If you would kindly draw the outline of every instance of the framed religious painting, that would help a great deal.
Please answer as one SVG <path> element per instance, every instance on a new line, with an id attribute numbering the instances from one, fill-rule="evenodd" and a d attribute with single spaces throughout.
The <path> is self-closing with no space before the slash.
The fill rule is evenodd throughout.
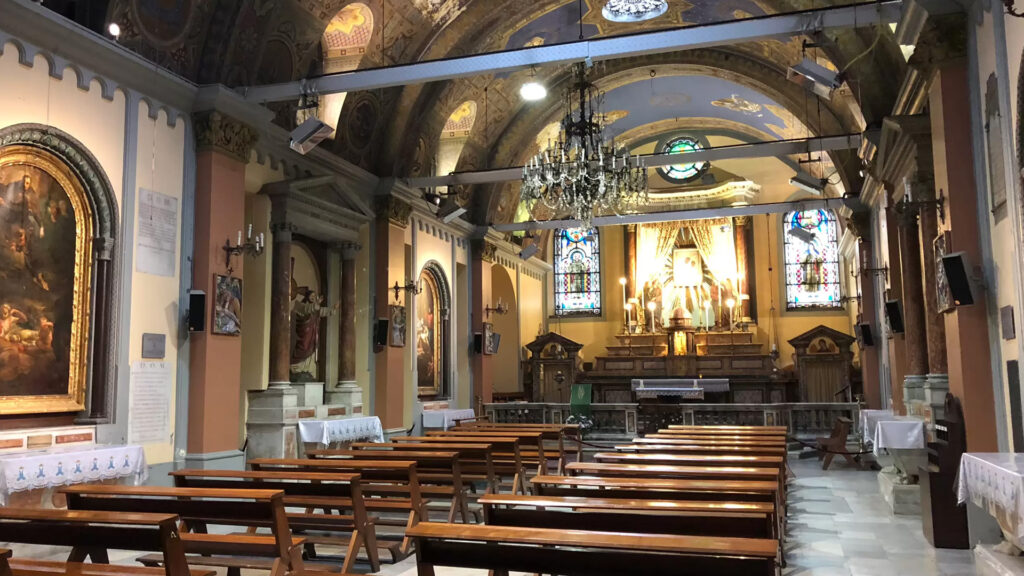
<path id="1" fill-rule="evenodd" d="M 951 237 L 951 232 L 946 231 L 940 233 L 933 242 L 933 255 L 935 266 L 935 287 L 937 295 L 937 309 L 939 313 L 949 312 L 955 308 L 955 303 L 951 292 L 943 263 L 943 257 L 949 253 Z"/>
<path id="2" fill-rule="evenodd" d="M 60 159 L 39 148 L 17 145 L 0 149 L 0 414 L 29 414 L 81 411 L 84 407 L 87 373 L 94 223 L 91 207 L 85 189 L 73 170 Z"/>
<path id="3" fill-rule="evenodd" d="M 389 335 L 389 345 L 393 347 L 405 347 L 406 343 L 406 334 L 407 324 L 406 307 L 399 305 L 389 305 L 390 330 Z"/>
<path id="4" fill-rule="evenodd" d="M 491 355 L 495 354 L 496 347 L 495 346 L 495 334 L 493 330 L 493 324 L 486 321 L 483 325 L 483 353 L 486 355 Z"/>
<path id="5" fill-rule="evenodd" d="M 240 336 L 241 326 L 242 282 L 240 278 L 229 276 L 215 275 L 215 295 L 212 328 L 212 334 L 223 335 Z"/>

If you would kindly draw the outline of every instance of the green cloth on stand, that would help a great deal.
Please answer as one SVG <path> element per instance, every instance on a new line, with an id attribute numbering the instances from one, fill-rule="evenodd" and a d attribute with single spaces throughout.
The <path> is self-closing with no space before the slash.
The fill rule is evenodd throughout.
<path id="1" fill-rule="evenodd" d="M 590 417 L 591 413 L 591 406 L 592 384 L 573 384 L 570 400 L 570 415 L 585 416 Z"/>

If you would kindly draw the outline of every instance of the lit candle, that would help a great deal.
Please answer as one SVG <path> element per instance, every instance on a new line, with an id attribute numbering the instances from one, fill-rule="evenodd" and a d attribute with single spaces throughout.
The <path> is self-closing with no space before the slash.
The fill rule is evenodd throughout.
<path id="1" fill-rule="evenodd" d="M 650 329 L 651 333 L 655 333 L 655 314 L 656 304 L 653 300 L 647 303 L 647 309 L 649 310 L 650 322 Z"/>
<path id="2" fill-rule="evenodd" d="M 241 245 L 242 235 L 242 233 L 240 229 L 238 232 L 237 245 Z"/>
<path id="3" fill-rule="evenodd" d="M 628 310 L 626 290 L 627 279 L 624 277 L 619 278 L 619 282 L 622 287 L 622 295 L 623 305 L 624 311 L 626 315 L 626 323 L 628 327 Z"/>
<path id="4" fill-rule="evenodd" d="M 252 225 L 251 222 L 248 226 L 247 231 L 247 240 L 251 240 L 252 238 Z"/>

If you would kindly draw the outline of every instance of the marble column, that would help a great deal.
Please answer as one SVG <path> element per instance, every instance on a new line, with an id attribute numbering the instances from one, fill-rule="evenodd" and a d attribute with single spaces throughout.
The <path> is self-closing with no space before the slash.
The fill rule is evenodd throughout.
<path id="1" fill-rule="evenodd" d="M 926 204 L 919 207 L 919 215 L 923 270 L 923 297 L 927 338 L 927 353 L 928 367 L 927 380 L 923 387 L 922 397 L 929 422 L 933 422 L 937 418 L 942 418 L 945 396 L 949 389 L 944 315 L 939 309 L 936 276 L 938 264 L 934 256 L 934 242 L 939 233 L 939 213 L 936 206 Z M 913 184 L 909 187 L 913 200 L 926 203 L 935 199 L 934 183 L 930 177 L 926 180 Z M 930 157 L 930 141 L 927 148 Z"/>
<path id="2" fill-rule="evenodd" d="M 269 385 L 266 391 L 250 391 L 247 424 L 247 458 L 262 457 L 281 458 L 298 457 L 297 423 L 298 419 L 298 391 L 290 385 L 291 329 L 290 298 L 291 284 L 291 244 L 294 225 L 277 220 L 271 223 L 272 243 L 269 365 Z"/>
<path id="3" fill-rule="evenodd" d="M 356 256 L 361 248 L 360 244 L 348 242 L 339 246 L 341 259 L 341 280 L 338 364 L 338 381 L 335 387 L 327 392 L 328 404 L 343 404 L 351 415 L 362 413 L 362 389 L 357 385 L 355 376 L 356 370 L 356 324 L 355 319 L 356 297 Z"/>
<path id="4" fill-rule="evenodd" d="M 906 370 L 903 383 L 903 399 L 908 414 L 917 413 L 923 400 L 923 388 L 928 370 L 927 339 L 924 305 L 922 301 L 923 288 L 921 254 L 917 214 L 913 208 L 907 206 L 899 216 L 899 248 L 902 278 L 902 298 L 904 331 L 906 346 Z"/>

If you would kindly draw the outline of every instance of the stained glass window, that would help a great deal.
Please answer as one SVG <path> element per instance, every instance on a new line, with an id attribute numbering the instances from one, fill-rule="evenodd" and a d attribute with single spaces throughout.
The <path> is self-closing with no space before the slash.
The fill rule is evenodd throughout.
<path id="1" fill-rule="evenodd" d="M 599 315 L 601 311 L 601 286 L 599 236 L 596 228 L 557 229 L 554 244 L 555 314 L 560 316 L 577 315 Z"/>
<path id="2" fill-rule="evenodd" d="M 662 175 L 671 180 L 679 182 L 685 182 L 693 180 L 703 175 L 711 165 L 705 161 L 701 162 L 672 165 L 658 170 Z M 670 140 L 663 149 L 663 153 L 670 154 L 677 154 L 701 151 L 705 148 L 699 141 L 691 137 L 684 136 Z"/>
<path id="3" fill-rule="evenodd" d="M 838 238 L 838 223 L 834 212 L 830 210 L 809 210 L 786 213 L 784 220 L 784 248 L 787 309 L 792 310 L 814 308 L 835 308 L 843 306 L 840 296 L 840 272 Z"/>

